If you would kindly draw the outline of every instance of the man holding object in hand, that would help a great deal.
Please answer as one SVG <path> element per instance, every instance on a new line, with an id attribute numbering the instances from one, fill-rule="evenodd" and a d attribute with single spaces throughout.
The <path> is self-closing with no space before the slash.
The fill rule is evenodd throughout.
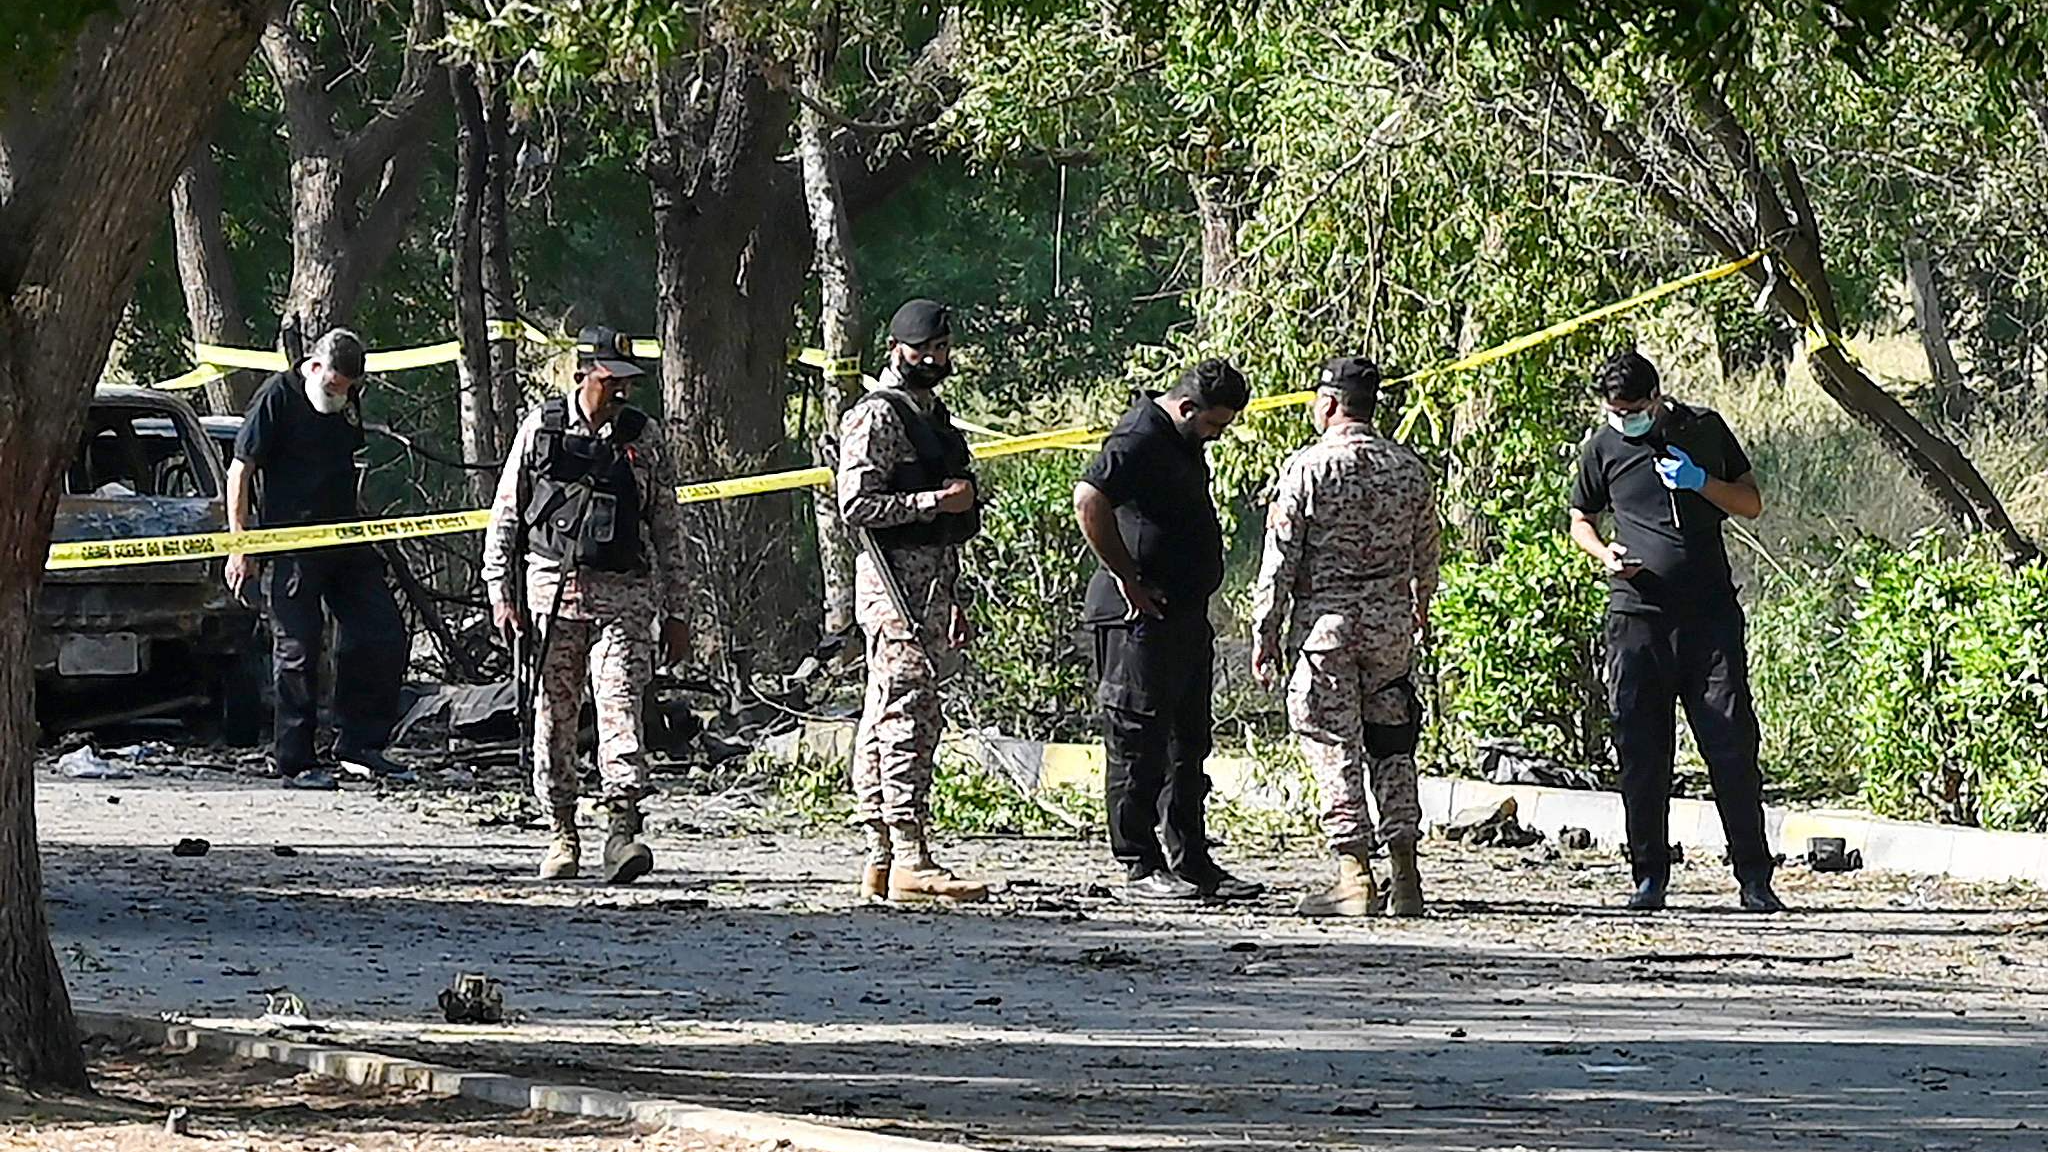
<path id="1" fill-rule="evenodd" d="M 1669 872 L 1668 807 L 1676 739 L 1674 704 L 1683 703 L 1709 774 L 1745 911 L 1783 911 L 1771 885 L 1774 863 L 1765 836 L 1758 757 L 1760 737 L 1748 679 L 1744 617 L 1731 576 L 1721 525 L 1730 514 L 1755 519 L 1763 508 L 1751 462 L 1720 415 L 1664 397 L 1655 368 L 1640 354 L 1628 350 L 1607 361 L 1595 382 L 1604 423 L 1583 442 L 1570 501 L 1571 537 L 1601 564 L 1611 587 L 1605 630 L 1607 677 L 1636 890 L 1628 902 L 1632 910 L 1664 908 Z M 1603 539 L 1596 518 L 1612 510 L 1616 540 Z"/>

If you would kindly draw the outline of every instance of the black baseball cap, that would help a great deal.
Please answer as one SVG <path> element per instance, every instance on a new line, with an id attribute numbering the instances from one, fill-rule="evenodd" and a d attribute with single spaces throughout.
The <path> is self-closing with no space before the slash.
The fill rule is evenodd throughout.
<path id="1" fill-rule="evenodd" d="M 890 335 L 896 342 L 913 346 L 921 346 L 933 340 L 951 335 L 949 309 L 944 305 L 930 299 L 918 298 L 906 302 L 895 313 L 890 325 Z"/>
<path id="2" fill-rule="evenodd" d="M 1334 391 L 1349 399 L 1355 397 L 1361 402 L 1376 403 L 1382 379 L 1381 369 L 1374 361 L 1365 357 L 1339 356 L 1325 362 L 1318 381 L 1318 389 Z"/>
<path id="3" fill-rule="evenodd" d="M 593 326 L 583 328 L 579 334 L 577 344 L 577 363 L 579 367 L 596 366 L 602 367 L 614 377 L 631 377 L 645 375 L 644 371 L 632 358 L 630 341 L 622 334 L 608 327 Z"/>

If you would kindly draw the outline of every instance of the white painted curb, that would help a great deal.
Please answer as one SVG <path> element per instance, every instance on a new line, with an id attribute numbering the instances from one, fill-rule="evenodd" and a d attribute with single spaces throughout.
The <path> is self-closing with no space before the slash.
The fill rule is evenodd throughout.
<path id="1" fill-rule="evenodd" d="M 743 1140 L 786 1140 L 803 1152 L 961 1152 L 965 1144 L 936 1142 L 835 1127 L 773 1114 L 741 1112 L 572 1085 L 548 1084 L 501 1074 L 477 1072 L 357 1050 L 347 1050 L 123 1014 L 81 1010 L 76 1014 L 83 1032 L 193 1051 L 207 1051 L 292 1065 L 355 1084 L 413 1087 L 437 1095 L 472 1099 L 508 1108 L 627 1120 L 651 1128 L 672 1128 Z"/>
<path id="2" fill-rule="evenodd" d="M 1773 850 L 1796 858 L 1807 851 L 1809 837 L 1840 837 L 1848 849 L 1861 851 L 1865 868 L 1982 881 L 2026 881 L 2048 886 L 2048 836 L 1893 820 L 1854 810 L 1766 807 L 1766 832 Z M 1463 778 L 1423 777 L 1420 791 L 1425 822 L 1442 825 L 1461 811 L 1515 797 L 1520 821 L 1553 837 L 1566 827 L 1584 828 L 1604 847 L 1625 842 L 1624 810 L 1619 793 L 1498 784 Z M 1028 792 L 1050 784 L 1066 784 L 1099 791 L 1102 778 L 1102 746 L 1047 743 L 990 735 L 958 734 L 949 737 L 948 746 Z M 1258 772 L 1256 763 L 1244 757 L 1213 756 L 1206 766 L 1217 795 L 1262 808 L 1285 806 L 1293 800 Z M 1727 844 L 1715 806 L 1707 801 L 1674 799 L 1670 806 L 1670 838 L 1708 862 L 1716 862 Z M 773 755 L 844 759 L 850 748 L 852 722 L 811 722 L 767 750 Z"/>

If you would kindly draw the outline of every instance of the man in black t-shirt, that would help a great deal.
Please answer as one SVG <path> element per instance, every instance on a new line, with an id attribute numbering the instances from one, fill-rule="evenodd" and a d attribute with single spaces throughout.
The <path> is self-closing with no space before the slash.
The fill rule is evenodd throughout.
<path id="1" fill-rule="evenodd" d="M 333 790 L 336 778 L 317 765 L 318 683 L 324 629 L 323 606 L 335 619 L 337 762 L 360 773 L 406 782 L 414 776 L 385 758 L 383 750 L 398 717 L 408 644 L 403 622 L 385 579 L 384 563 L 370 545 L 350 545 L 274 555 L 266 576 L 276 689 L 273 767 L 288 787 Z M 355 333 L 336 328 L 317 341 L 302 363 L 273 376 L 259 388 L 245 416 L 228 476 L 229 523 L 233 531 L 353 521 L 359 517 L 355 458 L 364 441 L 353 393 L 365 370 L 365 350 Z M 253 555 L 230 555 L 225 575 L 239 597 L 259 572 Z"/>
<path id="2" fill-rule="evenodd" d="M 1221 584 L 1224 567 L 1223 538 L 1210 490 L 1203 445 L 1217 438 L 1249 402 L 1248 387 L 1241 373 L 1221 359 L 1195 365 L 1165 396 L 1140 398 L 1111 432 L 1075 490 L 1076 518 L 1102 566 L 1087 589 L 1083 622 L 1092 628 L 1106 748 L 1106 796 L 1112 851 L 1129 875 L 1125 898 L 1145 902 L 1254 899 L 1264 888 L 1229 875 L 1210 856 L 1203 811 L 1209 783 L 1203 767 L 1212 745 L 1213 633 L 1207 615 L 1209 598 Z"/>
<path id="3" fill-rule="evenodd" d="M 1633 910 L 1664 908 L 1669 872 L 1668 810 L 1676 736 L 1674 705 L 1683 704 L 1707 767 L 1745 911 L 1783 911 L 1771 885 L 1773 860 L 1765 835 L 1758 756 L 1760 736 L 1748 678 L 1744 615 L 1737 601 L 1721 527 L 1730 514 L 1752 519 L 1762 513 L 1762 500 L 1748 456 L 1719 414 L 1665 398 L 1654 366 L 1631 350 L 1608 360 L 1595 383 L 1605 422 L 1583 441 L 1570 501 L 1571 536 L 1578 546 L 1601 562 L 1612 590 L 1605 627 L 1609 696 L 1636 890 L 1628 902 Z M 1612 511 L 1616 540 L 1603 540 L 1596 518 Z"/>

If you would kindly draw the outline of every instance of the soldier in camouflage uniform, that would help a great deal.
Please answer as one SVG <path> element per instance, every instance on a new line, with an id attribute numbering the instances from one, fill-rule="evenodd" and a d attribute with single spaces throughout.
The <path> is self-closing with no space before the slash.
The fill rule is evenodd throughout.
<path id="1" fill-rule="evenodd" d="M 1323 827 L 1340 866 L 1335 885 L 1302 901 L 1303 915 L 1367 915 L 1376 909 L 1379 896 L 1369 863 L 1377 839 L 1388 846 L 1392 875 L 1391 910 L 1398 916 L 1421 916 L 1423 902 L 1416 850 L 1421 821 L 1414 751 L 1422 713 L 1411 679 L 1415 638 L 1423 630 L 1438 579 L 1440 541 L 1430 479 L 1416 454 L 1372 430 L 1381 373 L 1369 359 L 1342 357 L 1325 365 L 1311 415 L 1321 437 L 1284 464 L 1268 516 L 1263 559 L 1255 591 L 1254 671 L 1269 688 L 1277 681 L 1283 640 L 1297 656 L 1286 694 L 1289 721 L 1318 780 L 1324 804 Z M 1365 801 L 1368 776 L 1378 812 L 1377 838 Z"/>
<path id="2" fill-rule="evenodd" d="M 623 337 L 608 328 L 587 328 L 579 338 L 574 388 L 547 401 L 523 420 L 500 477 L 487 533 L 483 572 L 499 627 L 509 633 L 538 632 L 532 748 L 535 793 L 552 818 L 553 840 L 538 870 L 542 879 L 574 879 L 581 869 L 576 814 L 580 783 L 576 741 L 586 678 L 596 709 L 601 797 L 610 817 L 602 873 L 608 882 L 629 882 L 653 869 L 653 853 L 642 840 L 641 800 L 652 793 L 641 744 L 641 696 L 654 671 L 656 620 L 669 663 L 684 655 L 683 550 L 676 476 L 657 424 L 627 402 L 632 381 L 643 375 Z"/>
<path id="3" fill-rule="evenodd" d="M 959 545 L 979 530 L 978 500 L 967 445 L 934 390 L 951 370 L 948 310 L 930 300 L 912 300 L 897 311 L 890 328 L 890 361 L 875 389 L 848 410 L 841 424 L 836 491 L 842 521 L 862 545 L 856 562 L 855 615 L 866 637 L 866 698 L 851 761 L 857 812 L 867 831 L 867 852 L 859 888 L 868 899 L 969 901 L 986 898 L 987 886 L 955 877 L 933 861 L 929 849 L 929 796 L 942 727 L 940 683 L 970 639 L 965 604 L 957 586 L 960 570 Z M 912 620 L 897 611 L 882 566 L 892 572 Z"/>

